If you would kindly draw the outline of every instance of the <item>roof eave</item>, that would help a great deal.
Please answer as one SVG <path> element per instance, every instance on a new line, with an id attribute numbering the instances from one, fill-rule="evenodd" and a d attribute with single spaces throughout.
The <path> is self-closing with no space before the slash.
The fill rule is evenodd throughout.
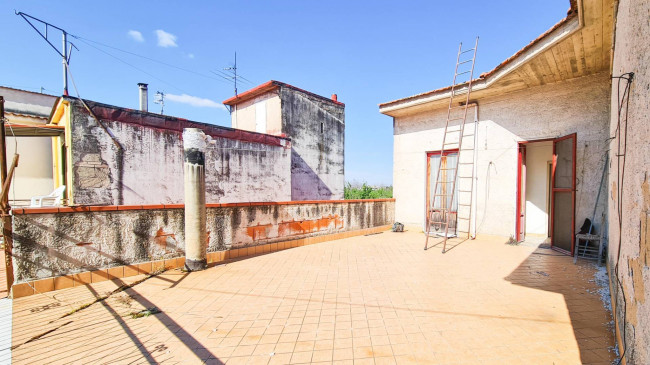
<path id="1" fill-rule="evenodd" d="M 488 88 L 496 82 L 518 68 L 524 65 L 533 58 L 577 31 L 582 28 L 580 17 L 574 12 L 573 12 L 519 51 L 488 72 L 483 74 L 477 79 L 473 80 L 472 92 L 483 90 Z M 393 113 L 399 110 L 437 101 L 449 97 L 451 92 L 451 85 L 443 88 L 404 98 L 380 104 L 379 109 L 380 113 L 391 116 L 395 116 Z"/>

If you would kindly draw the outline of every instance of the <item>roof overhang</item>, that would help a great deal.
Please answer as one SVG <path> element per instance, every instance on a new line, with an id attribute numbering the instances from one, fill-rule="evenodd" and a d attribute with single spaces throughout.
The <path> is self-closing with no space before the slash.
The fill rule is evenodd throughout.
<path id="1" fill-rule="evenodd" d="M 282 84 L 276 81 L 271 80 L 252 89 L 223 101 L 224 105 L 232 106 L 246 101 L 274 90 L 278 90 Z"/>
<path id="2" fill-rule="evenodd" d="M 606 68 L 603 61 L 597 63 L 606 57 L 600 54 L 608 51 L 606 37 L 602 32 L 607 32 L 611 25 L 605 18 L 609 18 L 609 13 L 613 11 L 611 7 L 602 6 L 599 13 L 594 0 L 583 0 L 578 4 L 572 3 L 569 15 L 522 49 L 487 73 L 482 74 L 479 78 L 472 80 L 471 99 L 475 100 L 489 96 L 523 89 L 529 87 L 587 75 L 602 71 Z M 443 88 L 380 104 L 380 113 L 394 117 L 414 114 L 447 106 L 451 95 L 451 85 Z M 601 40 L 600 48 L 596 47 L 590 48 L 582 45 L 585 34 L 592 35 L 599 29 L 600 33 L 595 33 Z M 590 52 L 601 58 L 589 65 L 574 67 L 577 57 L 591 56 Z M 454 93 L 458 95 L 467 94 L 468 83 L 456 86 Z M 585 25 L 583 19 L 583 3 L 587 3 L 589 22 Z"/>
<path id="3" fill-rule="evenodd" d="M 286 83 L 273 80 L 267 82 L 245 92 L 223 101 L 223 105 L 233 106 L 242 103 L 269 92 L 278 90 L 282 87 L 291 89 L 305 94 L 320 100 L 339 106 L 343 107 L 345 104 L 337 100 L 331 99 L 305 90 Z"/>
<path id="4" fill-rule="evenodd" d="M 566 38 L 580 28 L 579 18 L 575 15 L 564 19 L 536 40 L 506 60 L 489 72 L 482 74 L 479 78 L 472 80 L 472 97 L 475 98 L 481 96 L 481 92 L 489 88 L 503 78 L 562 40 Z M 398 116 L 404 112 L 408 113 L 414 108 L 427 104 L 432 104 L 431 107 L 436 107 L 436 102 L 441 101 L 448 101 L 452 90 L 451 85 L 443 88 L 404 98 L 380 104 L 380 113 L 392 116 Z M 455 95 L 461 95 L 466 94 L 468 89 L 468 82 L 455 89 Z"/>

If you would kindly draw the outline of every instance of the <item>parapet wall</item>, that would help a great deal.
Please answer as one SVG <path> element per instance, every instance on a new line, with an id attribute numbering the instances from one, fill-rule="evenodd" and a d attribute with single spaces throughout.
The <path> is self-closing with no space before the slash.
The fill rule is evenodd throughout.
<path id="1" fill-rule="evenodd" d="M 170 205 L 142 206 L 112 206 L 18 209 L 13 212 L 13 267 L 16 284 L 35 280 L 142 263 L 184 257 L 184 205 Z M 208 253 L 214 253 L 239 249 L 390 225 L 394 220 L 394 199 L 358 200 L 207 204 Z"/>

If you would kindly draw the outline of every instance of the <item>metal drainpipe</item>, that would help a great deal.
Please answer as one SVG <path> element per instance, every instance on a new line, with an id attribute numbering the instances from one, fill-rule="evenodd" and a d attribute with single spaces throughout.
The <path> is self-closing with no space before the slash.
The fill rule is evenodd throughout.
<path id="1" fill-rule="evenodd" d="M 197 271 L 205 269 L 207 265 L 206 243 L 207 238 L 206 227 L 205 177 L 205 164 L 206 136 L 199 128 L 183 128 L 184 168 L 185 226 L 185 252 L 186 256 L 185 267 L 188 271 Z"/>
<path id="2" fill-rule="evenodd" d="M 479 132 L 478 123 L 478 103 L 474 102 L 474 119 L 475 126 L 474 133 L 474 144 L 473 167 L 472 189 L 471 212 L 470 217 L 472 226 L 470 235 L 472 239 L 476 239 L 476 232 L 477 228 L 476 224 L 477 210 L 477 191 L 478 176 L 477 172 L 478 152 L 478 130 Z"/>

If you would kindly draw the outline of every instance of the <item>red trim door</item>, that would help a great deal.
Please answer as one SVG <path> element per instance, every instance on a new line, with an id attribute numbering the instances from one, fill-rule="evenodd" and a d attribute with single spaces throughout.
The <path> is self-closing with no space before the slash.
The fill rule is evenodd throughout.
<path id="1" fill-rule="evenodd" d="M 517 178 L 516 221 L 516 242 L 522 242 L 525 238 L 525 225 L 526 203 L 526 148 L 525 144 L 520 143 L 518 147 L 518 157 Z"/>
<path id="2" fill-rule="evenodd" d="M 440 163 L 441 151 L 436 151 L 432 152 L 427 152 L 427 164 L 426 187 L 426 208 L 425 225 L 432 224 L 431 231 L 436 232 L 442 227 L 433 225 L 429 220 L 432 207 L 434 212 L 447 205 L 447 198 L 438 200 L 436 206 L 432 206 L 432 201 L 434 192 L 432 191 L 435 185 L 438 169 Z M 452 210 L 447 214 L 451 214 L 449 231 L 454 232 L 456 228 L 456 219 L 457 213 L 456 211 L 458 191 L 458 184 L 456 184 L 456 190 L 452 198 Z M 445 150 L 442 156 L 443 169 L 447 168 L 447 161 L 451 158 L 458 158 L 458 149 L 452 149 L 450 150 Z M 448 182 L 438 187 L 438 194 L 447 194 L 447 189 L 452 188 Z M 449 182 L 453 179 L 447 174 L 447 170 L 441 173 L 441 180 Z M 439 216 L 433 221 L 440 221 L 444 218 Z"/>
<path id="3" fill-rule="evenodd" d="M 551 208 L 551 247 L 556 250 L 564 253 L 573 255 L 575 242 L 575 219 L 576 175 L 576 139 L 577 135 L 575 133 L 554 140 L 553 145 L 552 185 Z"/>

